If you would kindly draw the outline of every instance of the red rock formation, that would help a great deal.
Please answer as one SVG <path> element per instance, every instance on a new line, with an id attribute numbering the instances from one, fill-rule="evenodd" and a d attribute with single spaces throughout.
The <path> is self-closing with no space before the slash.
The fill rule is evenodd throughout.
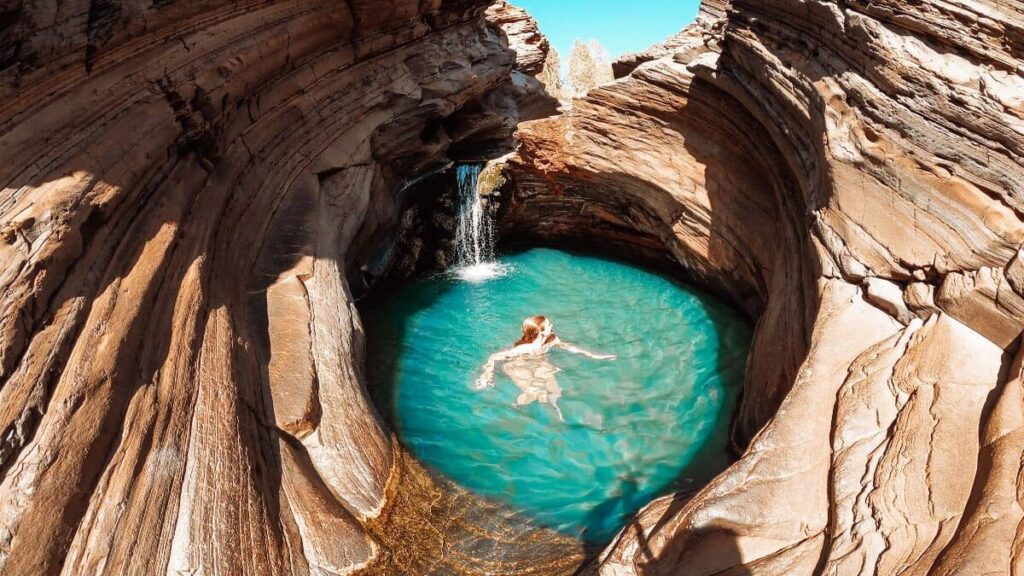
<path id="1" fill-rule="evenodd" d="M 511 79 L 515 64 L 506 33 L 483 22 L 484 1 L 222 2 L 143 2 L 98 0 L 74 3 L 17 3 L 2 10 L 0 37 L 0 312 L 0 572 L 7 574 L 340 574 L 375 565 L 397 545 L 376 519 L 388 504 L 387 491 L 423 476 L 412 466 L 396 466 L 397 446 L 367 400 L 361 373 L 363 337 L 346 282 L 369 255 L 353 249 L 395 228 L 400 209 L 397 193 L 411 181 L 447 165 L 449 152 L 504 148 L 531 88 Z M 456 507 L 427 509 L 420 518 L 447 523 L 475 506 L 468 495 Z M 547 556 L 570 562 L 574 554 L 550 534 L 525 533 L 552 546 Z M 520 18 L 515 34 L 525 35 L 530 21 Z M 423 562 L 446 552 L 424 551 Z"/>
<path id="2" fill-rule="evenodd" d="M 540 33 L 536 23 L 525 10 L 501 0 L 491 4 L 486 13 L 488 21 L 495 23 L 505 32 L 509 39 L 509 44 L 516 53 L 516 70 L 523 74 L 534 76 L 538 75 L 543 68 L 550 48 L 547 38 Z"/>
<path id="3" fill-rule="evenodd" d="M 544 43 L 523 13 L 501 3 L 488 13 L 505 31 L 484 24 L 484 0 L 314 2 L 273 0 L 260 2 L 92 0 L 88 2 L 14 3 L 0 9 L 0 564 L 2 574 L 402 574 L 443 573 L 572 574 L 583 559 L 574 542 L 515 521 L 489 503 L 429 477 L 398 447 L 368 402 L 361 378 L 363 337 L 348 285 L 398 230 L 404 189 L 456 158 L 484 157 L 506 150 L 517 121 L 553 108 L 528 75 L 543 61 Z M 561 241 L 586 239 L 675 266 L 734 300 L 759 323 L 735 431 L 743 458 L 694 497 L 673 496 L 650 503 L 590 568 L 602 574 L 970 574 L 1024 572 L 1020 332 L 1024 324 L 1024 63 L 1024 5 L 1017 1 L 708 0 L 697 24 L 661 46 L 618 63 L 623 80 L 592 92 L 565 116 L 524 126 L 523 145 L 506 170 L 513 195 L 505 208 L 506 233 Z"/>
<path id="4" fill-rule="evenodd" d="M 657 500 L 646 508 L 602 555 L 594 571 L 606 575 L 765 574 L 1002 574 L 1024 572 L 1021 482 L 1020 358 L 1011 366 L 1024 323 L 1020 249 L 1024 235 L 1024 5 L 1014 2 L 734 0 L 729 7 L 708 3 L 698 23 L 664 45 L 619 63 L 624 79 L 592 92 L 564 116 L 521 126 L 522 147 L 505 168 L 512 192 L 505 218 L 505 233 L 559 241 L 584 238 L 682 266 L 696 279 L 729 296 L 759 320 L 735 436 L 746 447 L 741 459 L 691 500 L 681 495 Z"/>

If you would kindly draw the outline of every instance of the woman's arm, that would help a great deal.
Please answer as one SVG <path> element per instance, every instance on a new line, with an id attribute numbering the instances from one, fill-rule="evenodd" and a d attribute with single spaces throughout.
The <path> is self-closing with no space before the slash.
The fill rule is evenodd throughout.
<path id="1" fill-rule="evenodd" d="M 510 355 L 510 351 L 500 351 L 490 356 L 484 365 L 482 375 L 476 381 L 473 389 L 480 390 L 494 385 L 494 374 L 496 363 L 507 359 Z"/>
<path id="2" fill-rule="evenodd" d="M 584 355 L 590 358 L 602 360 L 611 360 L 616 359 L 615 355 L 596 354 L 580 348 L 567 342 L 559 341 L 555 346 L 571 353 L 580 354 Z"/>

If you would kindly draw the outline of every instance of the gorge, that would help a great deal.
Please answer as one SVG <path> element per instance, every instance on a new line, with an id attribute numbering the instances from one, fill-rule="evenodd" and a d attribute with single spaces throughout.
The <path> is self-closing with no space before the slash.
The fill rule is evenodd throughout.
<path id="1" fill-rule="evenodd" d="M 704 0 L 697 22 L 664 43 L 615 62 L 616 79 L 562 110 L 534 77 L 543 68 L 548 45 L 527 13 L 505 3 L 482 0 L 199 0 L 78 0 L 57 3 L 14 1 L 0 11 L 0 574 L 598 574 L 604 576 L 706 574 L 1024 574 L 1024 387 L 1020 341 L 1024 317 L 1024 6 L 1019 0 Z M 355 300 L 447 259 L 455 226 L 438 207 L 452 165 L 493 161 L 496 231 L 505 241 L 584 246 L 664 269 L 720 296 L 756 323 L 730 436 L 739 459 L 698 491 L 669 494 L 649 502 L 603 549 L 589 550 L 573 537 L 516 518 L 498 504 L 428 472 L 388 429 L 367 394 L 366 338 Z"/>
<path id="2" fill-rule="evenodd" d="M 683 491 L 692 493 L 731 464 L 728 424 L 743 377 L 750 336 L 750 324 L 720 301 L 677 284 L 667 277 L 594 255 L 542 247 L 501 253 L 486 277 L 458 270 L 421 277 L 359 306 L 367 336 L 367 383 L 380 411 L 398 438 L 421 462 L 463 486 L 503 504 L 526 519 L 577 538 L 590 550 L 606 545 L 652 497 Z M 509 347 L 519 334 L 520 322 L 540 310 L 547 314 L 559 338 L 574 348 L 555 348 L 541 358 L 501 363 L 490 386 L 475 385 L 490 354 Z"/>

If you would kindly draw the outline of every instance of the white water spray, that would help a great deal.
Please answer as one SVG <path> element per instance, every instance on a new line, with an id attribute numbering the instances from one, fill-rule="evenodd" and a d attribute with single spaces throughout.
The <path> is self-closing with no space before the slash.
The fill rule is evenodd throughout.
<path id="1" fill-rule="evenodd" d="M 456 265 L 455 272 L 461 279 L 477 282 L 504 275 L 504 267 L 494 260 L 494 227 L 490 216 L 485 209 L 478 190 L 479 176 L 483 169 L 483 164 L 464 164 L 456 167 L 456 177 L 458 192 L 458 219 L 456 233 Z"/>

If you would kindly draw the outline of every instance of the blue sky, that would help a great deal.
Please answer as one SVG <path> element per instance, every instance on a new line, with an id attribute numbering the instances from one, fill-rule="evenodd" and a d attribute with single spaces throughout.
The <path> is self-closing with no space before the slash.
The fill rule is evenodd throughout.
<path id="1" fill-rule="evenodd" d="M 538 20 L 542 32 L 546 35 L 565 61 L 575 39 L 589 40 L 596 39 L 606 48 L 613 59 L 624 53 L 637 51 L 659 42 L 678 31 L 694 20 L 700 0 L 510 0 L 512 4 L 523 7 Z"/>

